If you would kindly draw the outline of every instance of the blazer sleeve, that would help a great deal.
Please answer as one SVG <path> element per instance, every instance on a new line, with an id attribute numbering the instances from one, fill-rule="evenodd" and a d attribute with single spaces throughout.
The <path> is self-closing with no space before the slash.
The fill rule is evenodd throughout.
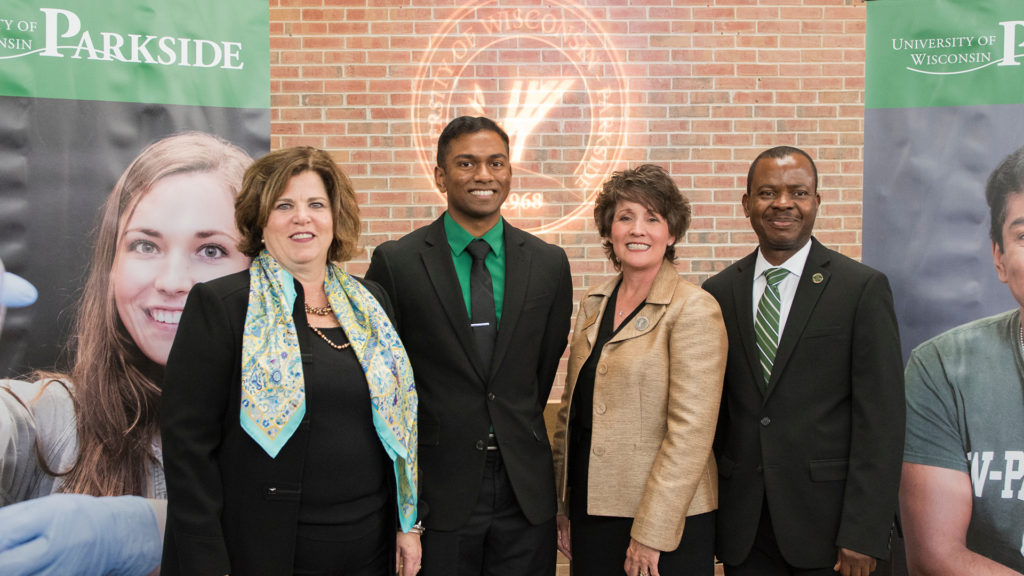
<path id="1" fill-rule="evenodd" d="M 564 384 L 555 423 L 555 430 L 553 434 L 552 452 L 557 502 L 557 514 L 568 515 L 567 493 L 565 489 L 566 479 L 566 462 L 568 442 L 568 429 L 569 411 L 576 380 L 580 366 L 580 362 L 574 362 L 570 356 L 569 367 L 565 376 Z M 583 300 L 580 301 L 573 330 L 573 344 L 584 338 L 584 323 L 586 319 L 583 309 Z"/>
<path id="2" fill-rule="evenodd" d="M 398 333 L 401 335 L 399 307 L 393 304 L 398 301 L 398 293 L 386 254 L 386 249 L 383 245 L 377 247 L 372 254 L 370 265 L 365 274 L 365 279 L 380 286 L 388 302 L 386 306 L 382 303 Z"/>
<path id="3" fill-rule="evenodd" d="M 699 484 L 703 481 L 717 482 L 717 478 L 707 478 L 715 469 L 709 465 L 721 398 L 728 346 L 727 336 L 719 305 L 708 293 L 698 289 L 689 295 L 679 314 L 670 325 L 668 369 L 667 430 L 647 480 L 630 535 L 641 543 L 662 551 L 673 550 L 678 546 L 683 533 L 686 515 Z"/>
<path id="4" fill-rule="evenodd" d="M 195 285 L 187 300 L 167 363 L 161 405 L 161 426 L 165 472 L 169 501 L 164 561 L 167 566 L 169 554 L 176 554 L 172 564 L 179 566 L 181 574 L 228 574 L 231 569 L 220 521 L 223 505 L 222 482 L 217 457 L 223 439 L 222 432 L 238 355 L 224 302 L 201 282 Z"/>
<path id="5" fill-rule="evenodd" d="M 540 349 L 541 353 L 537 367 L 538 397 L 539 410 L 543 411 L 548 401 L 560 360 L 567 345 L 572 311 L 572 280 L 567 256 L 561 248 L 557 248 L 559 263 L 557 286 Z"/>
<path id="6" fill-rule="evenodd" d="M 897 497 L 904 443 L 906 414 L 901 349 L 890 287 L 885 275 L 876 272 L 868 280 L 858 302 L 854 320 L 851 350 L 851 384 L 852 418 L 849 464 L 841 519 L 836 545 L 881 559 L 888 555 L 890 532 L 897 507 Z"/>

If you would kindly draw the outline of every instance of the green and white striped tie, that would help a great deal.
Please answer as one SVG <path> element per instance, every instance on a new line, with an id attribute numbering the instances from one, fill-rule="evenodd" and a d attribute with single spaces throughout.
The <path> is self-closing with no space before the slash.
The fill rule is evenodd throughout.
<path id="1" fill-rule="evenodd" d="M 755 336 L 758 349 L 760 362 L 762 369 L 765 389 L 770 378 L 779 340 L 779 333 L 781 302 L 778 286 L 789 272 L 784 268 L 771 268 L 764 272 L 767 283 L 763 294 L 758 304 L 755 325 Z"/>

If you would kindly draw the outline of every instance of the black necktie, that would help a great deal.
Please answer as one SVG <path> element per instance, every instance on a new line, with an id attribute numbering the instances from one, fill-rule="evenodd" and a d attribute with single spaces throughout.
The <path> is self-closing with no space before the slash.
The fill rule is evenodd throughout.
<path id="1" fill-rule="evenodd" d="M 492 356 L 496 334 L 496 317 L 491 276 L 485 264 L 485 259 L 490 251 L 490 245 L 482 239 L 477 239 L 469 243 L 466 249 L 472 257 L 473 261 L 470 276 L 470 292 L 471 326 L 475 338 L 477 349 L 484 366 L 489 368 Z"/>

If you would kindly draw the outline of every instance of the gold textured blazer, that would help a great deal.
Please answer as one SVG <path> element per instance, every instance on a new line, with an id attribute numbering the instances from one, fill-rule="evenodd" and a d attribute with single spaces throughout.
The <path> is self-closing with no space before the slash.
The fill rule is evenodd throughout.
<path id="1" fill-rule="evenodd" d="M 644 308 L 605 345 L 595 374 L 591 450 L 588 472 L 588 514 L 635 518 L 630 535 L 639 542 L 662 551 L 672 551 L 680 544 L 686 517 L 717 509 L 717 466 L 711 449 L 719 410 L 727 353 L 727 337 L 719 305 L 707 292 L 680 278 L 673 264 L 665 260 L 655 278 Z M 579 372 L 590 355 L 608 299 L 620 278 L 616 278 L 588 291 L 580 304 L 570 348 L 567 376 L 558 416 L 553 449 L 559 512 L 567 513 L 568 414 Z"/>

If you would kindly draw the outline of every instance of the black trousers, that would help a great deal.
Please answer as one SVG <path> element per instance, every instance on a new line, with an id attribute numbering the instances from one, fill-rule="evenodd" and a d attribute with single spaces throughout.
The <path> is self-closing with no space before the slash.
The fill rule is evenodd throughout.
<path id="1" fill-rule="evenodd" d="M 583 517 L 573 515 L 571 522 L 571 549 L 573 554 L 572 567 L 574 576 L 623 576 L 626 551 L 629 544 L 633 518 L 606 517 L 583 515 Z M 681 542 L 675 550 L 660 553 L 657 569 L 662 576 L 712 576 L 714 572 L 714 550 L 715 512 L 709 512 L 687 518 Z"/>
<path id="2" fill-rule="evenodd" d="M 766 498 L 765 498 L 753 546 L 747 558 L 741 563 L 737 565 L 725 565 L 725 576 L 834 576 L 838 574 L 832 570 L 834 563 L 826 567 L 814 568 L 799 568 L 792 566 L 786 561 L 778 547 L 771 520 Z"/>
<path id="3" fill-rule="evenodd" d="M 630 533 L 634 519 L 621 517 L 593 516 L 586 513 L 588 500 L 585 457 L 582 462 L 576 462 L 572 469 L 570 500 L 570 528 L 572 559 L 572 571 L 575 576 L 623 576 L 626 553 L 631 538 Z M 658 570 L 662 576 L 714 576 L 715 512 L 708 513 L 687 517 L 681 542 L 675 550 L 662 552 L 659 557 Z"/>
<path id="4" fill-rule="evenodd" d="M 367 530 L 353 537 L 349 534 L 339 535 L 329 526 L 300 525 L 296 543 L 295 562 L 293 572 L 293 576 L 389 576 L 391 562 L 389 556 L 395 536 L 391 523 L 387 521 L 385 512 L 381 511 L 367 526 Z"/>
<path id="5" fill-rule="evenodd" d="M 554 517 L 538 525 L 531 524 L 524 515 L 517 501 L 498 450 L 490 450 L 488 454 L 482 485 L 475 509 L 466 524 L 452 532 L 427 529 L 422 538 L 423 558 L 421 576 L 554 576 L 556 560 L 556 530 Z"/>
<path id="6" fill-rule="evenodd" d="M 623 576 L 626 553 L 631 537 L 630 533 L 634 518 L 592 516 L 587 513 L 590 439 L 587 434 L 572 437 L 569 455 L 569 497 L 571 550 L 573 555 L 572 572 L 574 576 Z M 714 576 L 715 516 L 714 511 L 687 517 L 681 542 L 675 550 L 661 552 L 657 568 L 662 576 Z"/>

